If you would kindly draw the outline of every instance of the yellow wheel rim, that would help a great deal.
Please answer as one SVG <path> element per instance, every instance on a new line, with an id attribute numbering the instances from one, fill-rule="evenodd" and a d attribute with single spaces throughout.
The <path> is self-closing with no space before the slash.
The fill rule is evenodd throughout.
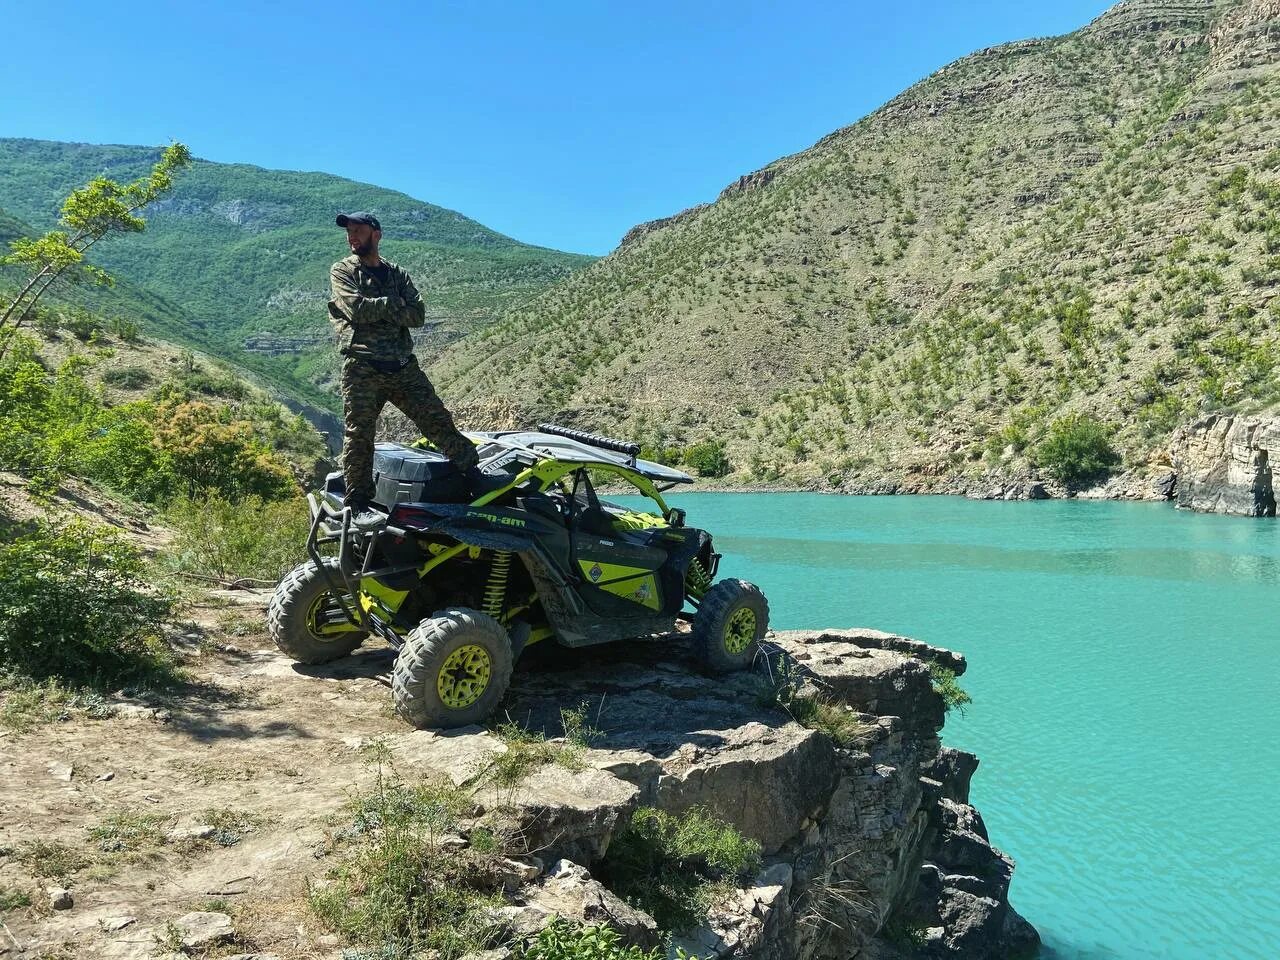
<path id="1" fill-rule="evenodd" d="M 739 654 L 745 651 L 756 638 L 757 619 L 753 610 L 748 607 L 743 607 L 733 613 L 729 618 L 726 624 L 724 638 L 724 646 L 726 651 L 731 654 Z"/>
<path id="2" fill-rule="evenodd" d="M 450 653 L 440 668 L 437 679 L 437 691 L 444 706 L 454 709 L 466 708 L 478 701 L 488 687 L 491 675 L 492 663 L 489 653 L 484 647 L 476 644 L 468 644 L 459 647 Z"/>

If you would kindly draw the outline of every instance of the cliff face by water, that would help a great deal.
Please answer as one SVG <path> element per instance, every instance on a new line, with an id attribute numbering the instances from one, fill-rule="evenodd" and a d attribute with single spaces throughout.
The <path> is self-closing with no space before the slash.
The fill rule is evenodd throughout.
<path id="1" fill-rule="evenodd" d="M 1251 516 L 1276 516 L 1276 496 L 1273 478 L 1273 464 L 1280 455 L 1280 417 L 1226 416 L 1216 414 L 1203 417 L 1176 431 L 1171 440 L 1171 454 L 1178 477 L 1175 492 L 1178 506 L 1205 512 Z"/>
<path id="2" fill-rule="evenodd" d="M 525 783 L 514 799 L 525 841 L 547 867 L 506 908 L 513 933 L 529 932 L 555 913 L 594 922 L 609 921 L 641 945 L 657 942 L 652 920 L 620 901 L 592 875 L 606 859 L 611 843 L 638 806 L 654 806 L 676 815 L 703 806 L 762 844 L 763 868 L 753 881 L 712 908 L 705 924 L 677 941 L 698 955 L 763 960 L 888 960 L 892 958 L 996 958 L 1020 955 L 1039 943 L 1037 934 L 1007 901 L 1014 862 L 990 844 L 981 814 L 967 801 L 977 757 L 940 745 L 945 706 L 931 679 L 929 662 L 961 674 L 966 662 L 958 654 L 869 629 L 776 633 L 768 670 L 788 661 L 798 691 L 848 706 L 863 723 L 861 735 L 848 747 L 794 721 L 782 709 L 761 706 L 759 678 L 748 674 L 710 679 L 655 644 L 593 652 L 568 669 L 518 672 L 506 712 L 534 729 L 557 730 L 559 706 L 602 695 L 602 740 L 591 750 L 587 768 L 574 774 L 548 766 Z M 412 732 L 391 739 L 399 763 L 462 782 L 487 754 L 505 749 L 490 733 L 472 730 L 447 733 Z"/>

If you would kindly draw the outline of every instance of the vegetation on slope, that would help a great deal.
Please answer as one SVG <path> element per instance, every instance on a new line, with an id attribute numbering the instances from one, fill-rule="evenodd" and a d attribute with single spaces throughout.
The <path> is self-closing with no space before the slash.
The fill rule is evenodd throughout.
<path id="1" fill-rule="evenodd" d="M 177 304 L 193 329 L 204 333 L 205 345 L 288 386 L 299 398 L 332 406 L 334 398 L 316 387 L 332 380 L 334 363 L 326 309 L 328 267 L 347 252 L 333 219 L 340 210 L 363 209 L 377 213 L 384 227 L 384 254 L 408 269 L 430 307 L 434 342 L 443 342 L 493 321 L 504 308 L 524 301 L 593 259 L 518 243 L 454 212 L 385 189 L 325 174 L 266 170 L 258 167 L 195 161 L 167 199 L 151 207 L 147 232 L 121 240 L 100 255 L 104 267 Z M 155 149 L 0 139 L 0 207 L 40 229 L 49 227 L 67 190 L 104 171 L 117 180 L 134 177 L 154 163 Z M 170 337 L 178 331 L 154 328 Z"/>
<path id="2" fill-rule="evenodd" d="M 1279 399 L 1276 282 L 1280 264 L 1279 60 L 1274 9 L 1257 0 L 1192 0 L 1175 6 L 1135 0 L 1071 35 L 983 50 L 944 68 L 860 122 L 731 185 L 715 203 L 633 231 L 619 250 L 441 357 L 432 372 L 446 394 L 514 396 L 531 419 L 553 417 L 636 438 L 657 451 L 723 438 L 734 477 L 857 487 L 882 479 L 923 481 L 995 467 L 1020 471 L 1056 419 L 1085 413 L 1115 431 L 1112 441 L 1129 463 L 1142 462 L 1175 425 L 1200 410 L 1262 407 Z"/>

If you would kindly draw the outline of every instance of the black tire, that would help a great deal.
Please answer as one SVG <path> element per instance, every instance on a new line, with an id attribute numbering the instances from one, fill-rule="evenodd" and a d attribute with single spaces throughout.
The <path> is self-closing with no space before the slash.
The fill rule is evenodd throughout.
<path id="1" fill-rule="evenodd" d="M 369 634 L 354 628 L 326 635 L 316 632 L 317 617 L 326 615 L 332 623 L 336 612 L 340 617 L 340 609 L 321 570 L 314 561 L 308 561 L 296 568 L 280 581 L 270 601 L 267 612 L 267 623 L 271 637 L 280 650 L 298 663 L 319 664 L 333 661 L 349 655 L 363 643 Z M 337 559 L 325 558 L 324 562 L 331 575 L 340 582 Z"/>
<path id="2" fill-rule="evenodd" d="M 405 720 L 417 728 L 449 728 L 481 723 L 491 715 L 506 693 L 513 667 L 511 644 L 507 631 L 494 618 L 474 610 L 462 607 L 445 609 L 422 621 L 408 636 L 397 657 L 392 676 L 392 691 L 395 710 Z M 478 686 L 478 674 L 487 670 L 483 686 Z"/>
<path id="3" fill-rule="evenodd" d="M 741 670 L 750 666 L 768 628 L 769 610 L 767 599 L 756 585 L 737 579 L 727 579 L 715 584 L 704 594 L 693 622 L 692 635 L 694 648 L 703 663 L 713 672 L 724 673 Z"/>

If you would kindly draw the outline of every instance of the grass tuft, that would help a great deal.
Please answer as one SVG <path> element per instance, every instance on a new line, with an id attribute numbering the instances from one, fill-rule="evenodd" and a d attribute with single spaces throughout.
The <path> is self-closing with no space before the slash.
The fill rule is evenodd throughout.
<path id="1" fill-rule="evenodd" d="M 90 864 L 90 859 L 82 852 L 60 841 L 48 840 L 36 840 L 24 843 L 18 848 L 16 859 L 30 870 L 38 878 L 66 880 Z"/>
<path id="2" fill-rule="evenodd" d="M 641 807 L 634 813 L 626 829 L 612 843 L 600 869 L 616 894 L 653 916 L 662 929 L 672 931 L 686 930 L 701 922 L 716 896 L 726 891 L 732 883 L 759 870 L 761 849 L 758 842 L 743 836 L 734 826 L 701 808 L 694 808 L 678 817 L 652 807 Z"/>
<path id="3" fill-rule="evenodd" d="M 0 916 L 13 910 L 31 906 L 32 902 L 31 895 L 29 891 L 6 885 L 0 885 Z"/>
<path id="4" fill-rule="evenodd" d="M 572 709 L 562 709 L 559 714 L 564 737 L 558 742 L 549 741 L 542 732 L 532 731 L 509 719 L 496 727 L 493 732 L 506 746 L 506 751 L 491 758 L 484 772 L 484 777 L 498 789 L 511 790 L 520 784 L 528 775 L 541 766 L 553 763 L 571 771 L 582 770 L 585 766 L 583 752 L 604 735 L 588 719 L 589 706 L 585 702 Z"/>
<path id="5" fill-rule="evenodd" d="M 53 677 L 38 681 L 9 674 L 0 675 L 0 693 L 3 697 L 3 704 L 0 708 L 0 728 L 17 733 L 24 733 L 48 724 L 68 721 L 76 717 L 99 719 L 110 715 L 110 706 L 99 691 L 71 687 Z"/>
<path id="6" fill-rule="evenodd" d="M 467 793 L 449 783 L 408 785 L 387 777 L 380 767 L 373 789 L 355 796 L 347 806 L 351 821 L 336 835 L 343 857 L 324 879 L 311 885 L 307 896 L 312 912 L 329 928 L 354 945 L 381 951 L 380 955 L 399 957 L 430 955 L 443 960 L 455 960 L 488 944 L 497 929 L 487 910 L 501 903 L 502 877 L 495 864 L 502 852 L 500 843 L 473 845 L 460 850 L 441 842 L 459 827 L 459 819 L 473 807 Z"/>

